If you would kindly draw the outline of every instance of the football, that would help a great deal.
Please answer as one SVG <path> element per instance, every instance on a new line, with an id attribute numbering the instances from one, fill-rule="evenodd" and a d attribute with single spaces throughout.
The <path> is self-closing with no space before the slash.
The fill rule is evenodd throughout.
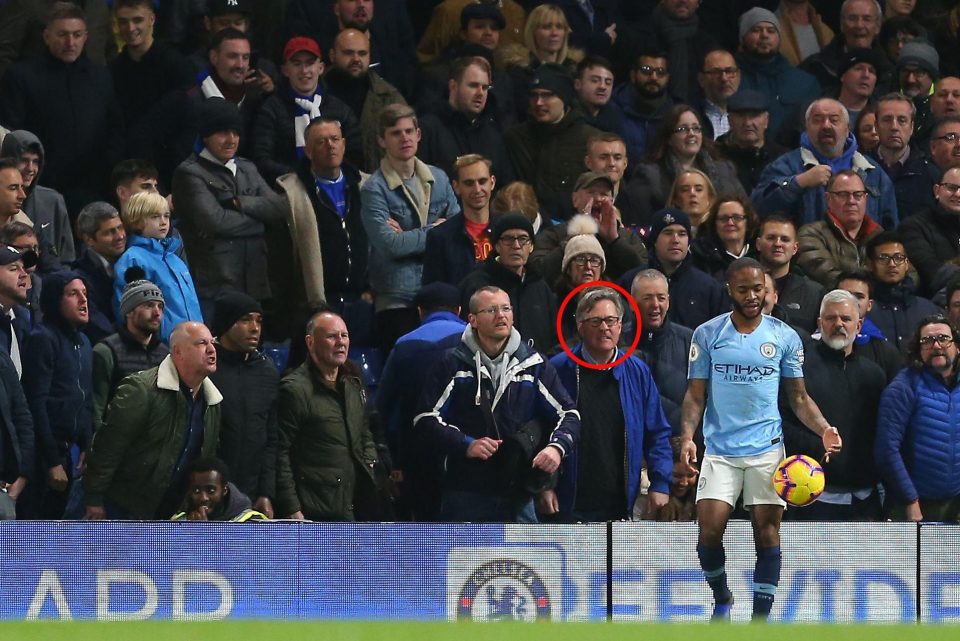
<path id="1" fill-rule="evenodd" d="M 774 489 L 779 496 L 792 506 L 801 507 L 811 504 L 822 494 L 825 486 L 825 476 L 822 466 L 814 459 L 804 455 L 792 455 L 780 463 L 772 479 Z"/>

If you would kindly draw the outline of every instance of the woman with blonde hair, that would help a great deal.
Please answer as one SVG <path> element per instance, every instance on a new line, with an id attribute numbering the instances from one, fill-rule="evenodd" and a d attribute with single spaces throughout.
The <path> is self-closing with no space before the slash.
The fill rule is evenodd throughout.
<path id="1" fill-rule="evenodd" d="M 717 192 L 710 178 L 702 171 L 698 169 L 686 169 L 679 172 L 674 181 L 667 201 L 666 206 L 679 208 L 688 215 L 695 232 L 706 217 L 717 198 Z"/>
<path id="2" fill-rule="evenodd" d="M 163 293 L 165 306 L 160 334 L 162 340 L 166 342 L 176 325 L 187 320 L 204 322 L 192 277 L 186 264 L 176 253 L 182 243 L 181 239 L 168 237 L 170 229 L 170 212 L 168 203 L 164 197 L 154 192 L 140 192 L 130 197 L 121 210 L 121 219 L 128 232 L 127 248 L 114 265 L 114 309 L 116 318 L 121 319 L 120 303 L 125 286 L 135 280 L 147 280 L 158 286 Z"/>

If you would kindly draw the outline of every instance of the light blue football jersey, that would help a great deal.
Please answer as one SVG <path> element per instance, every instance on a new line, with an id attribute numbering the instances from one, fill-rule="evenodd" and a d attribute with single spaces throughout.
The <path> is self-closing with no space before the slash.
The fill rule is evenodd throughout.
<path id="1" fill-rule="evenodd" d="M 729 313 L 714 318 L 698 327 L 693 334 L 689 357 L 688 379 L 707 379 L 707 400 L 703 429 L 707 454 L 726 456 L 752 456 L 783 446 L 782 420 L 778 408 L 780 378 L 803 378 L 803 345 L 798 335 L 787 323 L 765 315 L 756 329 L 749 334 L 739 333 Z"/>

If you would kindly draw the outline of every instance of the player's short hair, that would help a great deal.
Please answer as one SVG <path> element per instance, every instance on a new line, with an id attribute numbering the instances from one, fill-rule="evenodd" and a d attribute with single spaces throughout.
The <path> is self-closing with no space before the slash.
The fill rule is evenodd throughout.
<path id="1" fill-rule="evenodd" d="M 749 257 L 744 257 L 734 260 L 728 267 L 725 274 L 725 282 L 729 283 L 733 275 L 740 271 L 748 269 L 755 269 L 762 273 L 763 273 L 762 265 L 756 259 Z"/>

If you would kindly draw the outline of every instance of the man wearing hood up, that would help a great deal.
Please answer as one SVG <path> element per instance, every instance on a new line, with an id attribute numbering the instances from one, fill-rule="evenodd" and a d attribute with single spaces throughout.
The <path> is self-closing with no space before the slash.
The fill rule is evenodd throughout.
<path id="1" fill-rule="evenodd" d="M 580 436 L 580 416 L 561 383 L 553 366 L 525 343 L 513 325 L 513 307 L 506 291 L 487 285 L 477 290 L 470 298 L 468 322 L 459 345 L 448 352 L 430 372 L 421 397 L 421 413 L 414 418 L 414 427 L 437 452 L 448 457 L 439 518 L 446 521 L 498 522 L 537 522 L 533 502 L 537 473 L 553 474 L 576 446 Z"/>
<path id="2" fill-rule="evenodd" d="M 22 211 L 30 218 L 45 253 L 55 256 L 63 263 L 69 263 L 76 260 L 74 241 L 67 208 L 63 196 L 53 189 L 39 185 L 39 179 L 45 164 L 45 150 L 39 138 L 33 133 L 23 130 L 16 130 L 3 137 L 0 147 L 0 157 L 17 160 L 26 197 L 22 205 Z"/>
<path id="3" fill-rule="evenodd" d="M 77 271 L 59 271 L 46 276 L 40 300 L 44 320 L 30 334 L 23 363 L 22 383 L 35 426 L 37 482 L 29 486 L 19 506 L 21 519 L 63 519 L 75 467 L 81 463 L 73 459 L 71 448 L 76 444 L 84 452 L 93 433 L 92 349 L 89 340 L 81 330 L 90 321 L 86 282 Z"/>
<path id="4" fill-rule="evenodd" d="M 797 226 L 825 219 L 827 214 L 826 188 L 831 176 L 839 171 L 852 169 L 862 176 L 865 191 L 871 195 L 866 214 L 885 229 L 895 229 L 899 222 L 894 186 L 886 172 L 857 151 L 856 138 L 850 130 L 849 114 L 841 102 L 824 97 L 811 103 L 805 114 L 806 131 L 801 135 L 800 147 L 783 155 L 765 168 L 750 198 L 759 214 L 763 217 L 778 211 L 785 213 L 793 218 Z"/>

